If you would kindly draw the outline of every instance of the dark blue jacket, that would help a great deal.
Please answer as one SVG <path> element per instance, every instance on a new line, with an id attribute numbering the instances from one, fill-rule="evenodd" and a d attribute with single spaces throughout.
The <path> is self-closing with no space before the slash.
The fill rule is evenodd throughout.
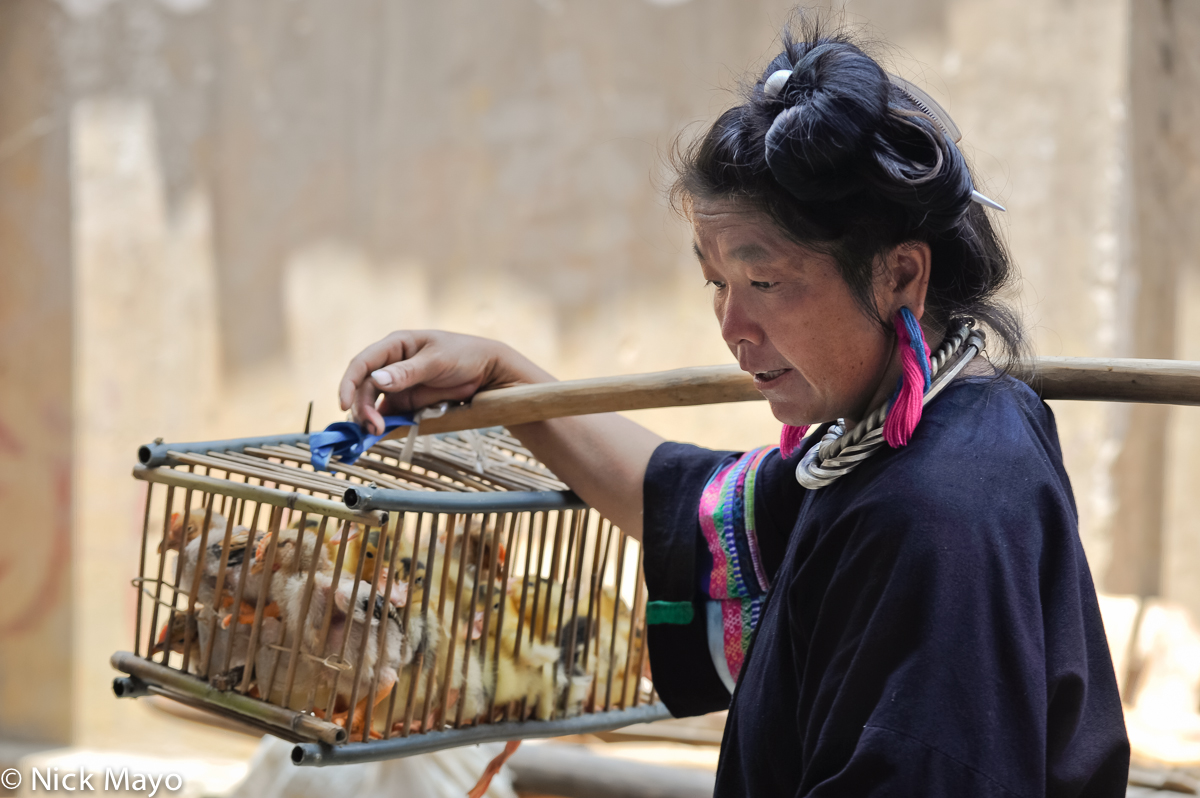
<path id="1" fill-rule="evenodd" d="M 1007 378 L 959 380 L 929 405 L 908 447 L 880 450 L 856 470 L 822 490 L 806 491 L 793 478 L 799 453 L 784 462 L 777 451 L 759 459 L 751 497 L 729 490 L 729 502 L 748 500 L 754 514 L 752 547 L 741 528 L 732 555 L 743 577 L 756 557 L 770 584 L 760 597 L 749 576 L 744 617 L 758 621 L 732 699 L 709 655 L 706 606 L 712 602 L 713 551 L 701 532 L 697 509 L 706 484 L 741 455 L 666 443 L 655 452 L 645 479 L 646 575 L 651 601 L 694 602 L 692 623 L 650 625 L 650 654 L 656 688 L 677 717 L 729 708 L 715 795 L 731 796 L 1124 796 L 1130 755 L 1118 692 L 1094 588 L 1077 531 L 1077 515 L 1051 412 L 1026 386 Z M 724 510 L 749 519 L 741 505 Z"/>

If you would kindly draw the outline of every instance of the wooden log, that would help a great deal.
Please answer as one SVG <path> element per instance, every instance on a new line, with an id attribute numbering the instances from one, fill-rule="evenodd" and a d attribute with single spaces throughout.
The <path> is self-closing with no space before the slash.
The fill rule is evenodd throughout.
<path id="1" fill-rule="evenodd" d="M 421 422 L 421 433 L 435 433 L 502 425 L 508 426 L 559 417 L 630 410 L 762 400 L 749 375 L 733 364 L 520 386 L 481 392 L 467 404 L 451 408 L 441 417 Z M 1032 385 L 1044 399 L 1062 399 L 1200 405 L 1200 361 L 1043 357 L 1035 359 L 1030 369 L 1015 376 Z M 399 428 L 388 437 L 404 437 L 409 428 Z"/>
<path id="2" fill-rule="evenodd" d="M 1042 357 L 1036 359 L 1032 372 L 1020 376 L 1045 399 L 1108 401 L 1187 405 L 1200 405 L 1200 362 L 1172 360 Z"/>

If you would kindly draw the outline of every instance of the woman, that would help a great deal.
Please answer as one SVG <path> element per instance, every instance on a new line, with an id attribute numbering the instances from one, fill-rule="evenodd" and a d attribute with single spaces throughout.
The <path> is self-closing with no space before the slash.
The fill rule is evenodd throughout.
<path id="1" fill-rule="evenodd" d="M 567 418 L 513 427 L 512 432 L 586 500 L 645 544 L 652 665 L 659 694 L 677 716 L 729 708 L 716 795 L 1124 796 L 1129 754 L 1118 693 L 1051 412 L 1029 389 L 973 356 L 982 343 L 964 317 L 990 329 L 993 350 L 1022 351 L 1020 327 L 995 297 L 1011 273 L 944 112 L 913 87 L 889 76 L 845 35 L 809 28 L 786 45 L 744 97 L 680 158 L 676 195 L 694 225 L 696 254 L 726 343 L 786 426 L 781 445 L 738 455 L 671 443 L 616 415 Z M 350 365 L 340 389 L 343 407 L 378 432 L 382 410 L 408 410 L 502 386 L 550 381 L 553 377 L 501 343 L 440 332 L 399 332 L 366 349 Z M 805 424 L 824 425 L 799 443 Z"/>

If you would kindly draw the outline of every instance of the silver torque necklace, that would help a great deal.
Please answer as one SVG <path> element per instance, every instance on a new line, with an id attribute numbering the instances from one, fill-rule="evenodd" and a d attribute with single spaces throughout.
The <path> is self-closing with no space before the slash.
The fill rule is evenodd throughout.
<path id="1" fill-rule="evenodd" d="M 796 479 L 805 488 L 816 489 L 826 486 L 851 471 L 884 445 L 883 428 L 889 406 L 886 401 L 847 433 L 842 418 L 828 429 L 821 441 L 806 452 L 796 467 Z M 972 322 L 965 322 L 949 334 L 930 358 L 931 384 L 923 396 L 922 407 L 927 406 L 965 367 L 984 348 L 985 336 L 982 330 L 975 329 Z"/>

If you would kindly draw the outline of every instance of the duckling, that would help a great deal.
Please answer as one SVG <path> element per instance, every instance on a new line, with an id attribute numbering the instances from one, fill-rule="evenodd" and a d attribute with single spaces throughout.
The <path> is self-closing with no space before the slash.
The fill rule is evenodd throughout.
<path id="1" fill-rule="evenodd" d="M 515 595 L 519 603 L 521 591 L 525 593 L 524 619 L 525 635 L 531 635 L 541 641 L 543 629 L 548 639 L 553 636 L 563 596 L 563 585 L 552 582 L 549 578 L 530 575 L 525 577 L 523 581 L 514 581 L 509 587 L 509 592 Z"/>
<path id="2" fill-rule="evenodd" d="M 584 652 L 589 650 L 596 634 L 595 628 L 584 615 L 577 614 L 586 608 L 586 597 L 580 597 L 579 606 L 573 606 L 570 614 L 565 612 L 566 607 L 574 604 L 573 592 L 568 585 L 540 577 L 529 576 L 523 581 L 527 587 L 516 581 L 510 588 L 510 594 L 517 598 L 523 588 L 526 592 L 525 622 L 534 638 L 546 644 L 552 643 L 558 647 L 559 655 L 556 682 L 557 697 L 568 715 L 576 714 L 580 710 L 592 683 L 592 675 L 587 672 Z M 561 628 L 556 629 L 561 618 Z"/>
<path id="3" fill-rule="evenodd" d="M 374 673 L 381 630 L 385 635 L 385 661 L 374 703 L 388 695 L 398 669 L 412 658 L 411 648 L 403 645 L 404 636 L 395 607 L 403 605 L 408 583 L 394 585 L 389 601 L 375 594 L 373 608 L 367 613 L 370 581 L 359 581 L 355 613 L 347 612 L 356 580 L 344 576 L 333 590 L 333 568 L 328 547 L 318 546 L 315 532 L 294 527 L 278 532 L 272 579 L 268 587 L 268 605 L 280 608 L 280 624 L 263 624 L 263 644 L 257 655 L 258 679 L 265 692 L 270 692 L 273 700 L 282 700 L 275 694 L 282 684 L 269 683 L 278 669 L 274 662 L 279 655 L 273 644 L 288 648 L 299 634 L 301 653 L 325 656 L 326 651 L 339 654 L 345 641 L 347 658 L 357 657 L 364 634 L 368 635 L 360 676 L 359 695 L 364 697 Z M 314 679 L 323 692 L 326 704 L 334 673 L 302 655 L 296 664 L 300 688 L 292 693 L 296 700 L 305 701 Z M 320 628 L 332 594 L 331 625 L 323 652 L 317 652 Z M 252 573 L 264 571 L 269 538 L 264 536 L 258 543 Z M 338 702 L 348 702 L 353 678 L 338 679 Z M 304 595 L 308 586 L 308 573 L 314 566 L 313 587 L 307 613 L 304 612 Z M 360 701 L 351 725 L 361 727 L 366 705 Z M 285 652 L 280 666 L 286 669 L 289 653 Z M 386 585 L 386 573 L 382 573 L 379 585 Z"/>
<path id="4" fill-rule="evenodd" d="M 527 576 L 524 589 L 519 582 L 511 590 L 515 590 L 518 599 L 522 588 L 526 592 L 525 617 L 526 634 L 540 640 L 551 640 L 561 648 L 561 663 L 574 663 L 579 673 L 583 653 L 592 630 L 586 618 L 577 614 L 582 609 L 586 608 L 586 596 L 580 598 L 579 607 L 573 607 L 575 615 L 566 615 L 563 601 L 566 593 L 568 607 L 572 602 L 572 597 L 566 585 L 541 577 Z M 556 629 L 561 616 L 562 629 Z"/>
<path id="5" fill-rule="evenodd" d="M 612 668 L 611 701 L 615 704 L 623 702 L 627 705 L 634 700 L 641 675 L 635 672 L 635 664 L 641 660 L 643 630 L 640 626 L 634 631 L 631 611 L 614 586 L 604 586 L 600 592 L 596 619 L 594 623 L 596 630 L 596 683 L 598 687 L 597 702 L 603 704 L 609 693 L 608 680 L 611 660 Z M 625 675 L 628 670 L 630 675 L 627 684 Z M 616 629 L 614 635 L 614 618 Z"/>
<path id="6" fill-rule="evenodd" d="M 375 559 L 379 552 L 380 529 L 376 528 L 370 529 L 364 537 L 358 525 L 351 525 L 347 547 L 343 561 L 343 570 L 349 573 L 356 573 L 360 556 L 364 559 L 363 572 L 364 578 L 374 573 Z M 392 592 L 391 601 L 395 606 L 403 607 L 407 600 L 407 571 L 398 575 Z M 394 537 L 394 530 L 387 534 L 383 552 L 384 564 L 381 568 L 380 585 L 384 585 L 388 571 L 388 564 L 391 560 Z M 330 558 L 335 559 L 338 546 L 342 540 L 340 531 L 327 544 L 330 551 Z M 411 564 L 411 557 L 402 558 Z"/>
<path id="7" fill-rule="evenodd" d="M 201 673 L 201 669 L 208 667 L 210 680 L 214 685 L 221 683 L 226 685 L 218 689 L 227 689 L 241 681 L 241 672 L 246 664 L 251 628 L 249 624 L 237 624 L 231 630 L 225 622 L 229 618 L 208 607 L 200 607 L 197 613 L 198 650 L 195 661 L 194 672 Z M 228 655 L 228 669 L 224 668 Z M 214 650 L 209 653 L 210 645 Z M 219 623 L 213 623 L 214 617 Z M 213 630 L 211 637 L 209 629 Z"/>
<path id="8" fill-rule="evenodd" d="M 425 701 L 429 676 L 438 664 L 441 636 L 441 626 L 437 621 L 435 613 L 431 612 L 425 619 L 421 619 L 415 600 L 410 615 L 405 644 L 411 646 L 414 658 L 398 671 L 395 689 L 397 697 L 396 712 L 398 716 L 403 714 L 410 691 L 414 691 L 412 703 L 414 715 L 419 716 Z M 380 732 L 386 724 L 386 718 L 381 714 L 373 717 L 373 727 Z M 403 717 L 397 717 L 393 723 L 392 732 L 399 732 L 403 724 Z M 435 692 L 445 669 L 439 668 L 435 680 Z M 435 711 L 432 707 L 427 725 L 432 728 Z M 418 717 L 412 721 L 414 729 L 420 727 L 422 721 Z"/>
<path id="9" fill-rule="evenodd" d="M 300 532 L 297 528 L 287 528 L 276 532 L 276 549 L 272 567 L 272 578 L 268 586 L 267 599 L 264 609 L 264 617 L 279 617 L 279 599 L 291 577 L 300 576 L 302 586 L 315 557 L 318 572 L 330 572 L 332 568 L 326 548 L 317 546 L 317 535 L 309 531 Z M 256 541 L 252 563 L 249 568 L 249 575 L 253 580 L 253 591 L 249 579 L 238 614 L 238 624 L 253 624 L 262 575 L 266 566 L 266 554 L 271 538 L 269 534 L 262 534 Z"/>
<path id="10" fill-rule="evenodd" d="M 451 722 L 457 714 L 457 707 L 462 704 L 464 721 L 471 721 L 483 714 L 488 704 L 492 683 L 489 669 L 485 669 L 481 663 L 478 648 L 473 649 L 466 663 L 466 677 L 463 676 L 466 630 L 460 627 L 455 640 L 453 662 L 449 664 L 445 648 L 449 627 L 430 614 L 421 628 L 419 618 L 412 620 L 412 634 L 418 635 L 419 639 L 414 651 L 424 654 L 399 671 L 396 687 L 399 707 L 403 707 L 413 689 L 414 727 L 421 726 L 420 713 L 425 704 L 429 683 L 429 674 L 433 672 L 433 692 L 430 702 L 430 711 L 425 723 L 427 731 L 435 728 L 440 710 L 441 690 L 448 676 L 450 681 L 445 722 Z M 392 732 L 399 732 L 404 719 L 400 718 L 393 723 Z"/>
<path id="11" fill-rule="evenodd" d="M 199 674 L 206 665 L 213 667 L 224 667 L 225 653 L 231 637 L 235 648 L 229 664 L 229 671 L 240 671 L 245 662 L 250 628 L 241 626 L 236 633 L 217 631 L 215 639 L 216 649 L 209 659 L 209 644 L 215 641 L 208 635 L 215 613 L 207 607 L 198 607 L 194 614 L 183 611 L 175 613 L 163 627 L 151 653 L 157 654 L 167 650 L 182 654 L 187 646 L 191 653 L 188 659 L 188 673 Z"/>
<path id="12" fill-rule="evenodd" d="M 215 595 L 217 578 L 219 573 L 224 544 L 224 531 L 215 539 L 211 532 L 204 556 L 203 568 L 197 586 L 197 601 L 202 605 L 216 610 L 223 609 L 232 604 L 241 576 L 241 566 L 248 550 L 253 551 L 251 532 L 243 527 L 235 527 L 230 537 L 229 555 L 226 564 L 221 596 Z M 197 536 L 186 545 L 183 554 L 183 561 L 178 589 L 184 594 L 190 594 L 196 575 L 196 570 L 200 555 L 201 537 Z M 243 601 L 257 597 L 257 579 L 252 567 L 243 592 Z"/>
<path id="13" fill-rule="evenodd" d="M 409 581 L 412 565 L 412 558 L 407 556 L 399 559 L 398 565 L 389 596 L 389 600 L 394 608 L 403 608 L 408 602 Z M 417 576 L 415 577 L 414 590 L 423 590 L 425 567 L 419 560 L 417 566 Z M 381 565 L 378 584 L 380 591 L 385 590 L 389 573 L 389 566 Z"/>
<path id="14" fill-rule="evenodd" d="M 314 584 L 307 614 L 302 614 L 305 573 L 296 573 L 286 580 L 280 597 L 282 611 L 280 623 L 263 624 L 263 643 L 255 657 L 260 686 L 268 680 L 265 674 L 287 669 L 291 651 L 275 654 L 272 644 L 286 649 L 293 645 L 297 633 L 300 638 L 295 684 L 290 700 L 291 708 L 301 708 L 314 686 L 319 714 L 323 713 L 334 685 L 336 671 L 313 657 L 325 658 L 346 652 L 346 659 L 353 660 L 363 653 L 356 686 L 353 668 L 342 671 L 337 678 L 333 722 L 347 723 L 351 735 L 362 732 L 368 705 L 374 708 L 389 695 L 397 680 L 398 672 L 414 658 L 414 647 L 401 627 L 399 617 L 390 603 L 378 595 L 370 598 L 370 583 L 359 580 L 353 608 L 350 601 L 355 588 L 354 579 L 342 579 L 335 590 L 331 574 L 319 570 L 314 576 Z M 384 634 L 383 665 L 375 694 L 368 695 L 379 655 L 380 634 Z M 275 679 L 265 697 L 276 703 L 282 703 L 283 679 Z M 323 646 L 319 646 L 320 633 L 327 607 L 331 613 L 331 621 Z M 349 705 L 351 693 L 360 697 L 352 709 Z"/>
<path id="15" fill-rule="evenodd" d="M 528 638 L 528 622 L 520 624 L 520 589 L 510 590 L 502 597 L 507 603 L 502 624 L 496 624 L 488 631 L 492 647 L 499 646 L 499 656 L 492 677 L 495 705 L 502 706 L 524 699 L 527 707 L 532 707 L 539 720 L 549 719 L 553 711 L 556 692 L 555 670 L 560 654 L 559 647 Z M 518 653 L 518 626 L 522 627 L 520 644 Z"/>
<path id="16" fill-rule="evenodd" d="M 503 564 L 506 554 L 504 547 L 495 534 L 494 518 L 490 519 L 485 527 L 478 516 L 471 516 L 459 515 L 454 526 L 454 542 L 449 552 L 450 571 L 448 585 L 451 597 L 458 595 L 458 583 L 460 568 L 463 574 L 462 596 L 469 596 L 478 582 L 476 569 L 486 576 L 491 573 L 495 562 L 497 573 Z M 437 550 L 440 557 L 445 557 L 447 532 L 443 530 L 438 537 Z M 464 600 L 463 617 L 470 610 Z M 459 562 L 465 553 L 466 563 Z M 497 588 L 502 590 L 503 586 L 497 581 Z M 481 589 L 486 590 L 486 583 Z"/>
<path id="17" fill-rule="evenodd" d="M 377 530 L 370 530 L 365 542 L 362 533 L 362 527 L 355 523 L 350 523 L 347 528 L 340 528 L 326 540 L 325 546 L 329 557 L 331 561 L 336 561 L 337 553 L 344 536 L 347 541 L 342 563 L 342 570 L 351 574 L 356 573 L 359 559 L 364 553 L 362 547 L 366 546 L 366 561 L 363 567 L 363 574 L 369 574 L 373 572 L 374 556 L 378 538 Z M 371 543 L 371 538 L 375 538 L 375 543 Z"/>
<path id="18" fill-rule="evenodd" d="M 160 555 L 165 550 L 179 550 L 181 539 L 185 546 L 199 535 L 207 512 L 205 507 L 193 507 L 188 514 L 188 522 L 185 529 L 183 522 L 183 514 L 179 512 L 173 512 L 166 536 L 158 543 L 157 551 Z M 223 535 L 228 521 L 222 514 L 213 511 L 209 523 L 209 535 L 211 539 L 214 534 Z"/>
<path id="19" fill-rule="evenodd" d="M 198 649 L 198 627 L 196 615 L 183 611 L 174 613 L 163 625 L 156 642 L 151 651 L 152 655 L 168 651 L 181 653 L 185 650 L 185 646 L 189 640 L 193 648 L 193 660 Z"/>
<path id="20" fill-rule="evenodd" d="M 346 525 L 337 518 L 328 517 L 326 523 L 326 534 L 324 545 L 329 563 L 335 562 L 344 535 L 347 541 L 342 567 L 344 571 L 352 574 L 356 572 L 358 560 L 364 545 L 362 536 L 363 526 L 353 522 Z M 375 548 L 378 537 L 378 530 L 372 530 L 369 534 L 370 544 L 367 549 L 366 560 L 363 571 L 364 575 L 373 573 Z M 304 525 L 305 531 L 317 534 L 323 517 L 309 514 L 305 516 Z M 289 524 L 288 529 L 297 531 L 301 522 L 298 518 Z"/>
<path id="21" fill-rule="evenodd" d="M 464 676 L 464 660 L 467 638 L 479 640 L 481 613 L 471 622 L 465 622 L 461 616 L 456 626 L 451 602 L 447 601 L 439 618 L 440 588 L 437 578 L 427 579 L 425 563 L 417 560 L 410 602 L 408 639 L 413 647 L 415 660 L 401 670 L 396 688 L 401 708 L 412 689 L 414 712 L 419 714 L 425 703 L 431 671 L 433 675 L 434 694 L 430 697 L 430 715 L 424 722 L 428 729 L 436 722 L 441 689 L 448 677 L 449 684 L 446 720 L 452 719 L 457 713 L 457 707 L 461 702 L 463 719 L 474 719 L 484 712 L 488 704 L 492 686 L 490 671 L 482 666 L 479 646 L 473 646 Z M 406 556 L 399 559 L 397 578 L 406 578 L 414 566 L 412 558 Z M 448 651 L 445 647 L 455 628 L 453 663 L 449 661 Z M 421 610 L 427 594 L 428 602 L 423 624 Z M 399 731 L 403 718 L 393 723 L 393 731 Z M 418 719 L 413 722 L 419 726 L 422 721 Z"/>
<path id="22" fill-rule="evenodd" d="M 455 525 L 455 542 L 452 552 L 452 557 L 456 558 L 462 555 L 464 544 L 469 568 L 474 573 L 475 563 L 479 561 L 479 567 L 486 573 L 490 573 L 494 558 L 497 565 L 502 567 L 506 558 L 506 552 L 503 544 L 495 533 L 495 516 L 489 516 L 485 527 L 479 516 L 471 516 L 468 524 L 466 515 L 459 515 Z M 444 544 L 445 531 L 439 540 Z"/>
<path id="23" fill-rule="evenodd" d="M 308 530 L 302 531 L 292 528 L 277 531 L 276 538 L 276 549 L 272 567 L 273 572 L 281 582 L 299 573 L 306 575 L 315 558 L 318 572 L 332 572 L 332 565 L 327 548 L 317 546 L 317 533 Z M 249 570 L 253 574 L 260 574 L 265 569 L 266 551 L 270 542 L 270 535 L 264 535 L 256 541 L 255 558 Z"/>

